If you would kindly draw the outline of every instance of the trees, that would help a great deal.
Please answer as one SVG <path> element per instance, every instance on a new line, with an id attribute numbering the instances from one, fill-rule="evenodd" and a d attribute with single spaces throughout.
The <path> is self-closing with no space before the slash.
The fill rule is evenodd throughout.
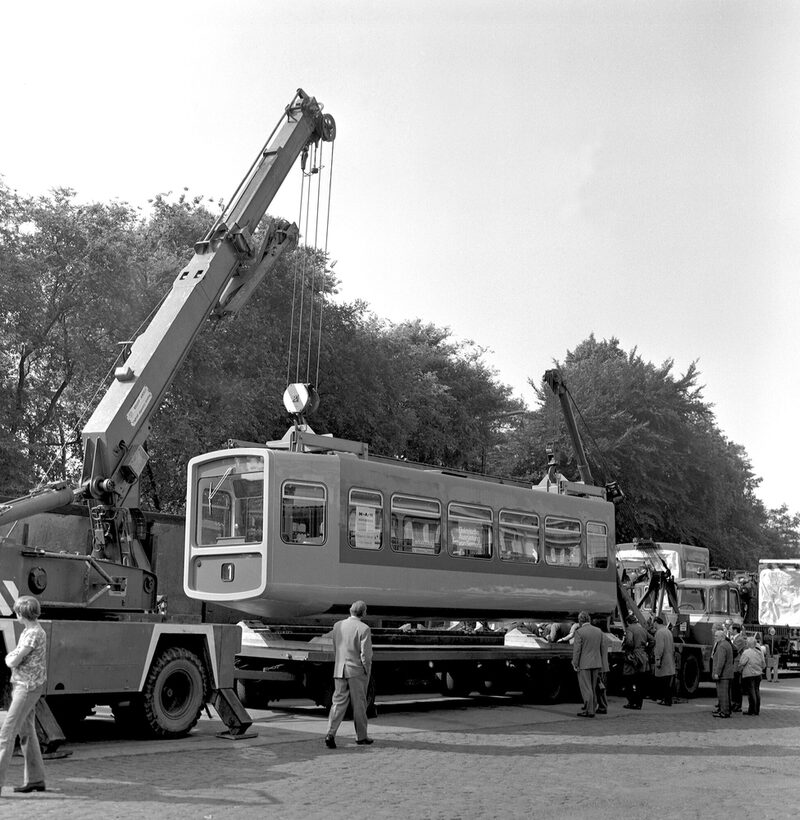
<path id="1" fill-rule="evenodd" d="M 50 466 L 55 477 L 67 470 L 80 406 L 89 400 L 97 371 L 107 369 L 118 337 L 110 332 L 114 327 L 124 327 L 132 303 L 130 268 L 135 237 L 136 214 L 122 203 L 78 205 L 70 189 L 56 189 L 49 197 L 23 198 L 0 183 L 0 376 L 4 398 L 0 407 L 0 427 L 2 431 L 0 491 L 9 491 L 43 477 Z"/>

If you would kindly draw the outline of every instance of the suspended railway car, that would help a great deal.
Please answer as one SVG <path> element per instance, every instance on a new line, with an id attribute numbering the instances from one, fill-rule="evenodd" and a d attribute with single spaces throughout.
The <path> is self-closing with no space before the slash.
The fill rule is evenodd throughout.
<path id="1" fill-rule="evenodd" d="M 512 618 L 557 619 L 585 610 L 597 615 L 611 614 L 615 608 L 614 509 L 601 488 L 562 480 L 532 487 L 368 456 L 366 445 L 294 431 L 286 449 L 251 446 L 218 451 L 193 458 L 188 467 L 184 585 L 188 597 L 225 604 L 266 619 L 345 613 L 353 599 L 366 599 L 371 615 L 402 618 L 498 620 Z"/>

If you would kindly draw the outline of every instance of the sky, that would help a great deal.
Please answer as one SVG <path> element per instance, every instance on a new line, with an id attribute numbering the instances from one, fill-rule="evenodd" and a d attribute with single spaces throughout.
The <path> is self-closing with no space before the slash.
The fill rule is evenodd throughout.
<path id="1" fill-rule="evenodd" d="M 0 169 L 7 185 L 31 196 L 67 185 L 84 201 L 123 201 L 142 206 L 157 192 L 189 192 L 227 201 L 298 87 L 317 98 L 337 122 L 327 246 L 346 301 L 363 299 L 377 316 L 395 322 L 416 318 L 450 328 L 454 337 L 488 348 L 486 360 L 516 395 L 534 405 L 530 383 L 592 333 L 658 364 L 673 359 L 676 377 L 695 361 L 721 431 L 748 452 L 766 506 L 800 511 L 800 484 L 792 473 L 800 458 L 796 424 L 800 402 L 800 288 L 797 275 L 800 252 L 800 3 L 775 1 L 461 0 L 227 0 L 138 0 L 134 3 L 40 1 L 4 7 L 0 67 L 4 79 Z M 290 177 L 269 212 L 297 220 L 300 187 Z"/>

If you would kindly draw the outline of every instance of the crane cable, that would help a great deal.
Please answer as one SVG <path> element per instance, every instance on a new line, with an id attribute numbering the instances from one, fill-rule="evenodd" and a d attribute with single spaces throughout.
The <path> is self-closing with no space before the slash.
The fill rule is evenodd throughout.
<path id="1" fill-rule="evenodd" d="M 295 358 L 295 381 L 300 381 L 301 356 L 305 319 L 305 295 L 308 265 L 311 264 L 311 276 L 308 285 L 310 292 L 307 325 L 307 347 L 305 381 L 309 383 L 312 369 L 312 352 L 314 329 L 314 303 L 317 286 L 317 268 L 320 259 L 319 248 L 319 230 L 322 189 L 323 149 L 315 143 L 313 147 L 310 170 L 306 170 L 307 153 L 301 158 L 301 182 L 299 216 L 302 236 L 311 234 L 312 177 L 317 176 L 316 203 L 314 213 L 314 230 L 313 245 L 306 245 L 301 262 L 299 253 L 294 254 L 292 305 L 287 355 L 286 384 L 290 382 L 293 358 Z M 317 348 L 315 384 L 319 381 L 323 311 L 325 299 L 325 270 L 330 220 L 332 174 L 333 170 L 333 143 L 331 143 L 331 152 L 328 170 L 328 192 L 325 225 L 324 248 L 321 256 L 323 268 L 320 275 L 319 294 L 320 303 L 317 333 Z M 297 338 L 295 343 L 295 325 L 297 325 Z"/>

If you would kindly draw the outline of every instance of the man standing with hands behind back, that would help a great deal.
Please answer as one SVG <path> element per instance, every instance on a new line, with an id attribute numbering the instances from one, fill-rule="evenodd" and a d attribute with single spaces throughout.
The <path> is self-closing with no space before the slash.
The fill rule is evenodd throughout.
<path id="1" fill-rule="evenodd" d="M 362 620 L 368 608 L 363 601 L 355 601 L 350 608 L 350 617 L 334 624 L 333 631 L 333 639 L 335 652 L 334 671 L 334 682 L 335 686 L 325 743 L 328 748 L 336 749 L 335 736 L 345 714 L 348 703 L 352 703 L 357 745 L 368 745 L 374 742 L 367 736 L 367 718 L 366 713 L 367 687 L 371 671 L 372 655 L 371 630 Z"/>
<path id="2" fill-rule="evenodd" d="M 717 687 L 718 703 L 718 708 L 712 713 L 715 718 L 731 718 L 730 695 L 730 682 L 733 676 L 733 648 L 723 629 L 719 627 L 715 632 L 715 641 L 712 652 L 712 675 Z"/>
<path id="3" fill-rule="evenodd" d="M 577 674 L 580 688 L 584 703 L 584 709 L 577 714 L 582 717 L 594 718 L 596 710 L 596 690 L 598 677 L 602 666 L 602 631 L 597 627 L 591 624 L 589 614 L 583 610 L 578 617 L 579 626 L 574 635 L 573 654 L 573 667 Z"/>

